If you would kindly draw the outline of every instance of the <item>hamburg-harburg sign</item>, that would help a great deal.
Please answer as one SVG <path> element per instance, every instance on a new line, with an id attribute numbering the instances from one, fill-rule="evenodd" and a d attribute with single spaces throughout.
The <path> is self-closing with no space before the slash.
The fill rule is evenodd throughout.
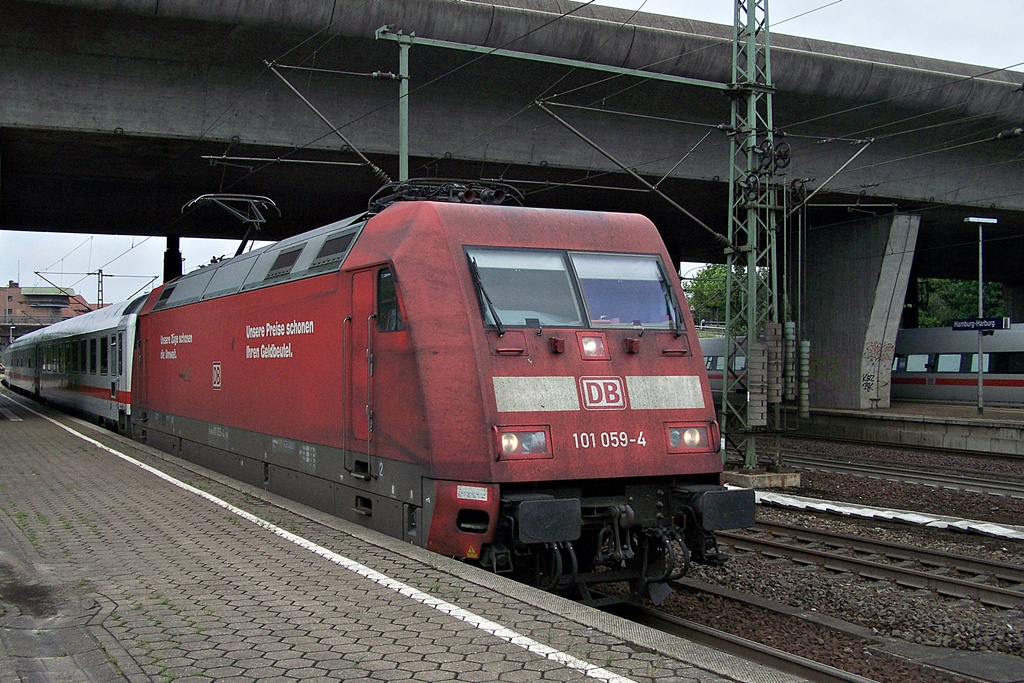
<path id="1" fill-rule="evenodd" d="M 1010 318 L 1004 317 L 1002 318 L 991 318 L 959 319 L 953 321 L 952 328 L 955 331 L 975 331 L 979 330 L 984 331 L 1010 329 Z"/>

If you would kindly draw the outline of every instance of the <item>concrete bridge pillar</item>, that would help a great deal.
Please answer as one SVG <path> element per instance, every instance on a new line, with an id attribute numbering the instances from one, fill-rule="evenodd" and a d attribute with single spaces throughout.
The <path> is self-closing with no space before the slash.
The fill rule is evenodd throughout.
<path id="1" fill-rule="evenodd" d="M 805 292 L 803 316 L 805 336 L 811 343 L 810 399 L 812 408 L 865 409 L 888 407 L 892 360 L 907 289 L 921 216 L 906 214 L 897 214 L 808 231 Z"/>
<path id="2" fill-rule="evenodd" d="M 180 240 L 179 236 L 173 235 L 167 235 L 167 246 L 164 254 L 163 281 L 168 282 L 182 275 L 182 257 L 180 249 Z"/>

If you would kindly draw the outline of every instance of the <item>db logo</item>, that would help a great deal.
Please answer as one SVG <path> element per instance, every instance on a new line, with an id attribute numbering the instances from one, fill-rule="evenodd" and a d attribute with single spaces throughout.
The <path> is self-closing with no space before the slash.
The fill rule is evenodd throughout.
<path id="1" fill-rule="evenodd" d="M 584 408 L 588 410 L 624 410 L 626 406 L 626 396 L 621 378 L 617 377 L 581 377 L 579 381 Z"/>
<path id="2" fill-rule="evenodd" d="M 222 381 L 222 370 L 220 362 L 214 362 L 212 368 L 212 384 L 214 389 L 220 389 Z"/>

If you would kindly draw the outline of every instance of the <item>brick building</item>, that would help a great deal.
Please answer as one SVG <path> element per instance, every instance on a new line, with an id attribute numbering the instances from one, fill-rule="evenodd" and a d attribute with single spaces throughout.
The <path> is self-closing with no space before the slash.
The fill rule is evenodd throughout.
<path id="1" fill-rule="evenodd" d="M 0 288 L 0 350 L 6 347 L 12 340 L 37 329 L 97 309 L 96 305 L 88 303 L 82 296 L 75 293 L 73 289 L 64 287 L 20 287 L 17 282 L 9 281 L 9 286 Z"/>

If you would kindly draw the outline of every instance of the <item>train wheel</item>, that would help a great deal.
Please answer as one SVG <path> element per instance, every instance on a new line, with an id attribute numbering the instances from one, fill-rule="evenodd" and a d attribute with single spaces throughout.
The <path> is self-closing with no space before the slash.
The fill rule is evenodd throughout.
<path id="1" fill-rule="evenodd" d="M 551 590 L 557 585 L 562 575 L 563 563 L 561 550 L 555 545 L 545 544 L 544 548 L 539 548 L 534 554 L 534 560 L 533 575 L 531 583 L 542 590 Z"/>

